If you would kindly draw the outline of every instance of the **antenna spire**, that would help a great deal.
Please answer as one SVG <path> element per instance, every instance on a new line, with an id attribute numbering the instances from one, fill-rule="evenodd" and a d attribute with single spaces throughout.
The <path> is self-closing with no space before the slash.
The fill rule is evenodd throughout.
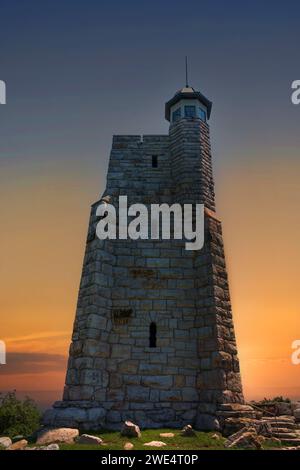
<path id="1" fill-rule="evenodd" d="M 190 86 L 188 84 L 188 58 L 189 57 L 185 56 L 185 69 L 186 83 L 186 87 Z"/>

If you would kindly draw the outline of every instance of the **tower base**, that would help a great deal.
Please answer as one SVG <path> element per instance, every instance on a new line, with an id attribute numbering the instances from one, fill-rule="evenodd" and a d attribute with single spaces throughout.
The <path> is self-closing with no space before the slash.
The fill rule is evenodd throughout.
<path id="1" fill-rule="evenodd" d="M 227 403 L 219 406 L 215 413 L 205 413 L 200 411 L 197 406 L 191 407 L 191 404 L 179 404 L 185 407 L 177 412 L 173 409 L 167 406 L 158 408 L 139 410 L 125 410 L 105 409 L 100 402 L 82 401 L 58 401 L 54 403 L 53 408 L 47 410 L 43 417 L 43 424 L 47 426 L 56 427 L 65 427 L 78 428 L 82 430 L 120 430 L 122 425 L 126 420 L 130 420 L 139 425 L 142 429 L 149 428 L 155 429 L 164 427 L 177 428 L 181 428 L 190 423 L 196 430 L 205 431 L 218 431 L 222 430 L 226 418 L 231 417 L 239 418 L 243 417 L 252 418 L 256 418 L 256 413 L 250 406 L 237 403 Z M 146 407 L 148 404 L 142 404 Z"/>

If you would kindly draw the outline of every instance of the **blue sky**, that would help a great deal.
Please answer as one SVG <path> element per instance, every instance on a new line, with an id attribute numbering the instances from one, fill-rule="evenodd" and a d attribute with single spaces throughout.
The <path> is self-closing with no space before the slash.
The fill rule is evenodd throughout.
<path id="1" fill-rule="evenodd" d="M 166 133 L 168 128 L 163 115 L 164 104 L 184 82 L 184 55 L 189 55 L 190 83 L 213 100 L 212 128 L 215 157 L 220 160 L 220 171 L 224 170 L 223 161 L 230 163 L 232 158 L 245 158 L 244 149 L 253 148 L 253 158 L 258 158 L 265 145 L 274 147 L 274 155 L 279 157 L 283 146 L 299 146 L 298 128 L 300 110 L 290 104 L 290 85 L 293 80 L 299 78 L 299 62 L 298 58 L 300 2 L 252 1 L 156 1 L 69 1 L 1 0 L 0 45 L 1 49 L 0 78 L 7 83 L 8 105 L 0 109 L 0 157 L 5 166 L 26 164 L 26 169 L 69 165 L 86 171 L 89 166 L 101 168 L 107 164 L 112 133 Z"/>

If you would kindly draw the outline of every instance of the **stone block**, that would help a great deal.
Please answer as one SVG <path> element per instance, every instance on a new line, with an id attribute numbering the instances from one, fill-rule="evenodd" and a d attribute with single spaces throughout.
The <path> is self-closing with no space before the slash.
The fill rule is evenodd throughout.
<path id="1" fill-rule="evenodd" d="M 124 361 L 118 364 L 117 369 L 119 373 L 131 374 L 135 374 L 137 372 L 138 368 L 138 364 L 139 364 L 137 360 L 126 360 L 128 361 Z"/>
<path id="2" fill-rule="evenodd" d="M 182 395 L 180 391 L 178 390 L 172 390 L 166 391 L 162 390 L 160 393 L 160 401 L 173 402 L 178 401 L 182 401 Z"/>
<path id="3" fill-rule="evenodd" d="M 126 359 L 130 357 L 131 351 L 131 346 L 129 345 L 113 344 L 111 348 L 111 358 L 115 358 Z"/>
<path id="4" fill-rule="evenodd" d="M 127 386 L 127 394 L 126 398 L 131 402 L 143 402 L 148 401 L 150 396 L 150 392 L 149 388 L 140 386 Z"/>
<path id="5" fill-rule="evenodd" d="M 173 378 L 170 376 L 163 376 L 156 375 L 152 376 L 142 376 L 141 383 L 143 385 L 147 387 L 162 389 L 168 389 L 172 387 L 173 382 Z"/>
<path id="6" fill-rule="evenodd" d="M 101 329 L 105 330 L 107 325 L 107 320 L 105 317 L 95 314 L 90 314 L 87 319 L 87 324 L 86 324 L 88 328 L 97 329 Z"/>

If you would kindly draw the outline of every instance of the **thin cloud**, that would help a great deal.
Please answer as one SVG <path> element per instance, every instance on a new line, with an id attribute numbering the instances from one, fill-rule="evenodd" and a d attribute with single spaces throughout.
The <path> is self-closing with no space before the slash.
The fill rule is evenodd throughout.
<path id="1" fill-rule="evenodd" d="M 32 334 L 14 337 L 5 338 L 5 342 L 8 343 L 24 342 L 29 341 L 41 339 L 45 339 L 59 337 L 65 337 L 70 335 L 70 331 L 55 331 L 51 332 L 47 331 L 48 332 L 43 332 Z"/>
<path id="2" fill-rule="evenodd" d="M 59 353 L 66 352 L 69 343 L 70 337 L 70 331 L 45 331 L 43 332 L 20 336 L 4 338 L 6 345 L 7 352 L 16 352 L 21 353 L 25 352 L 42 353 L 46 352 L 56 354 L 54 353 Z"/>
<path id="3" fill-rule="evenodd" d="M 21 375 L 38 374 L 48 372 L 60 372 L 65 370 L 66 366 L 67 357 L 59 354 L 37 353 L 31 353 L 7 352 L 7 363 L 4 365 L 0 365 L 0 376 L 5 375 L 16 375 L 23 374 Z"/>

